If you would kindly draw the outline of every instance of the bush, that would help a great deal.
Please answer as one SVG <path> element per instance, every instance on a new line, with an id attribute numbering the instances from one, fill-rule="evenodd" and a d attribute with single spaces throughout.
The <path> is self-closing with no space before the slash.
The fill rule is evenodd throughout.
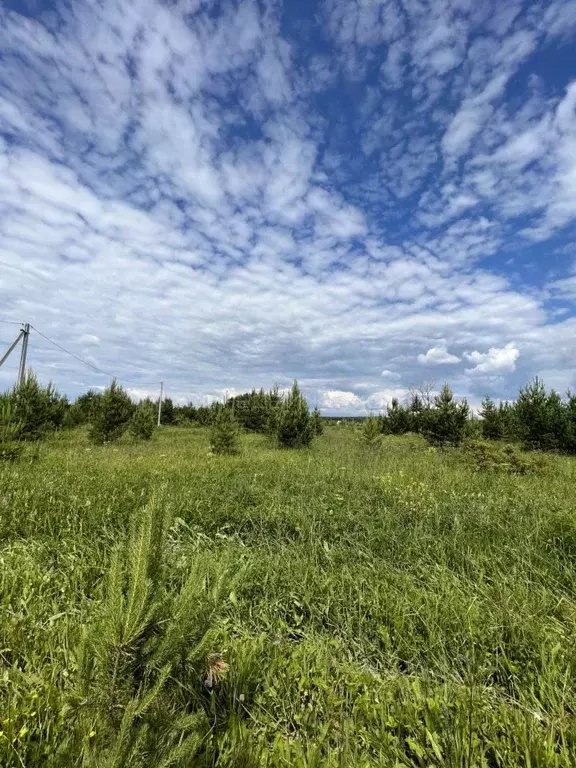
<path id="1" fill-rule="evenodd" d="M 360 436 L 362 443 L 369 447 L 375 447 L 380 445 L 383 439 L 382 426 L 382 419 L 374 416 L 370 416 L 364 420 Z"/>
<path id="2" fill-rule="evenodd" d="M 494 472 L 499 472 L 518 475 L 535 474 L 543 470 L 545 466 L 545 459 L 540 455 L 528 455 L 522 452 L 517 446 L 510 444 L 503 445 L 483 440 L 470 440 L 463 443 L 462 450 L 466 461 L 475 471 Z"/>
<path id="3" fill-rule="evenodd" d="M 133 437 L 145 440 L 150 440 L 156 427 L 157 419 L 156 409 L 154 403 L 148 399 L 139 403 L 135 409 L 130 424 L 130 431 Z"/>
<path id="4" fill-rule="evenodd" d="M 275 426 L 276 440 L 281 447 L 294 448 L 300 448 L 310 446 L 314 436 L 314 425 L 306 400 L 300 391 L 297 382 L 295 381 L 289 394 L 279 407 Z"/>
<path id="5" fill-rule="evenodd" d="M 464 436 L 470 408 L 465 400 L 459 403 L 454 400 L 453 393 L 448 385 L 444 384 L 439 395 L 435 396 L 434 407 L 426 410 L 423 414 L 423 433 L 428 442 L 438 447 L 451 446 L 459 446 Z"/>
<path id="6" fill-rule="evenodd" d="M 225 407 L 221 407 L 217 412 L 215 416 L 211 431 L 210 440 L 210 446 L 213 453 L 224 455 L 234 455 L 240 452 L 238 432 L 238 425 L 232 408 Z"/>
<path id="7" fill-rule="evenodd" d="M 116 441 L 122 436 L 128 427 L 134 410 L 134 406 L 130 398 L 123 388 L 114 380 L 96 402 L 93 409 L 89 437 L 92 442 L 99 444 Z"/>

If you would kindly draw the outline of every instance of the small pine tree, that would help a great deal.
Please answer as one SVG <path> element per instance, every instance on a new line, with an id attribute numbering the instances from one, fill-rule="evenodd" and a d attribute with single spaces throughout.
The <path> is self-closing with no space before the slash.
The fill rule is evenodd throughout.
<path id="1" fill-rule="evenodd" d="M 164 398 L 162 405 L 161 418 L 161 423 L 164 425 L 168 425 L 173 424 L 175 416 L 174 406 L 171 398 L 167 397 L 168 398 Z"/>
<path id="2" fill-rule="evenodd" d="M 426 409 L 425 404 L 421 396 L 417 393 L 413 393 L 412 395 L 407 409 L 409 422 L 409 431 L 416 433 L 420 433 L 422 429 L 423 414 Z"/>
<path id="3" fill-rule="evenodd" d="M 92 442 L 99 444 L 116 441 L 122 436 L 128 427 L 134 410 L 134 406 L 130 398 L 123 388 L 114 379 L 95 404 L 92 413 L 89 437 Z"/>
<path id="4" fill-rule="evenodd" d="M 102 394 L 92 389 L 79 396 L 76 400 L 74 404 L 78 411 L 79 423 L 89 423 L 92 418 L 93 412 L 102 396 Z"/>
<path id="5" fill-rule="evenodd" d="M 33 372 L 29 371 L 22 383 L 14 387 L 11 396 L 14 409 L 14 417 L 19 426 L 18 439 L 30 441 L 40 440 L 58 425 L 63 414 L 60 397 L 51 383 L 46 387 L 41 386 Z"/>
<path id="6" fill-rule="evenodd" d="M 497 440 L 503 438 L 504 428 L 501 410 L 497 408 L 491 397 L 487 395 L 483 400 L 480 415 L 482 418 L 482 434 L 485 439 Z"/>
<path id="7" fill-rule="evenodd" d="M 320 411 L 316 406 L 312 413 L 312 417 L 314 433 L 317 437 L 323 434 L 324 428 Z"/>
<path id="8" fill-rule="evenodd" d="M 76 402 L 71 405 L 67 409 L 61 426 L 65 429 L 72 429 L 84 423 L 84 419 L 82 411 L 77 402 Z"/>
<path id="9" fill-rule="evenodd" d="M 409 411 L 400 405 L 397 398 L 393 398 L 389 407 L 387 407 L 386 424 L 386 430 L 389 434 L 398 435 L 404 434 L 409 431 L 411 424 L 411 419 Z"/>
<path id="10" fill-rule="evenodd" d="M 537 376 L 533 381 L 521 389 L 514 410 L 519 436 L 527 450 L 552 450 L 561 447 L 570 428 L 570 408 L 563 404 L 557 393 L 553 391 L 547 394 L 544 384 Z"/>
<path id="11" fill-rule="evenodd" d="M 147 440 L 151 439 L 156 427 L 156 410 L 154 405 L 151 400 L 147 399 L 140 402 L 134 411 L 130 425 L 130 432 L 136 438 Z"/>
<path id="12" fill-rule="evenodd" d="M 238 432 L 238 424 L 235 417 L 233 408 L 225 407 L 221 407 L 215 413 L 211 430 L 210 439 L 210 448 L 213 453 L 225 455 L 234 455 L 240 452 Z"/>
<path id="13" fill-rule="evenodd" d="M 364 444 L 369 447 L 376 447 L 380 445 L 382 441 L 383 435 L 382 431 L 383 427 L 382 419 L 372 415 L 364 420 L 361 433 L 361 439 Z"/>
<path id="14" fill-rule="evenodd" d="M 424 435 L 431 444 L 441 446 L 453 445 L 458 447 L 464 436 L 469 413 L 469 408 L 466 400 L 457 403 L 448 384 L 444 384 L 439 395 L 435 396 L 434 407 L 425 411 L 424 428 Z"/>
<path id="15" fill-rule="evenodd" d="M 314 427 L 306 399 L 301 393 L 296 380 L 294 382 L 291 391 L 278 409 L 276 427 L 276 438 L 280 447 L 299 448 L 310 446 L 314 436 Z"/>

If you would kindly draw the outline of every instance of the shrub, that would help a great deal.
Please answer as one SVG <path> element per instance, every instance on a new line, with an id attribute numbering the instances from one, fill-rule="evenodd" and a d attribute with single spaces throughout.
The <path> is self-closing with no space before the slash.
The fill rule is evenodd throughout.
<path id="1" fill-rule="evenodd" d="M 234 455 L 240 452 L 238 432 L 238 425 L 232 408 L 225 407 L 221 407 L 216 413 L 212 426 L 210 438 L 210 446 L 213 453 L 224 455 Z"/>
<path id="2" fill-rule="evenodd" d="M 136 438 L 146 440 L 150 440 L 156 427 L 157 418 L 155 405 L 151 400 L 147 400 L 141 401 L 135 409 L 130 424 L 130 432 Z"/>
<path id="3" fill-rule="evenodd" d="M 540 455 L 523 453 L 517 446 L 510 444 L 503 445 L 485 440 L 470 440 L 463 443 L 462 450 L 466 461 L 475 471 L 498 472 L 521 475 L 535 474 L 543 470 L 545 466 L 545 459 Z"/>
<path id="4" fill-rule="evenodd" d="M 360 436 L 362 443 L 369 447 L 376 447 L 380 445 L 383 439 L 382 426 L 382 420 L 378 417 L 374 416 L 370 416 L 364 420 Z"/>
<path id="5" fill-rule="evenodd" d="M 128 427 L 134 410 L 134 406 L 130 398 L 123 388 L 114 379 L 111 384 L 97 401 L 93 409 L 89 437 L 92 442 L 99 444 L 116 441 L 122 436 Z"/>
<path id="6" fill-rule="evenodd" d="M 444 384 L 439 394 L 434 398 L 434 407 L 425 411 L 423 415 L 423 433 L 430 444 L 438 446 L 458 446 L 463 439 L 467 423 L 469 411 L 468 405 L 465 400 L 459 403 L 454 400 L 454 396 L 448 384 Z"/>
<path id="7" fill-rule="evenodd" d="M 310 446 L 314 436 L 314 426 L 307 402 L 295 381 L 289 394 L 281 404 L 278 410 L 275 428 L 276 438 L 279 445 L 288 448 L 300 448 Z"/>

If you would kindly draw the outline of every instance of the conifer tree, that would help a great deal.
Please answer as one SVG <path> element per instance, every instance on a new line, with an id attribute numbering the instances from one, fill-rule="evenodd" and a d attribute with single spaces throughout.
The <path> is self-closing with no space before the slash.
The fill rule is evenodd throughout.
<path id="1" fill-rule="evenodd" d="M 234 455 L 240 452 L 238 429 L 238 424 L 236 420 L 233 407 L 220 407 L 215 413 L 212 425 L 210 437 L 210 446 L 213 453 L 225 455 Z"/>
<path id="2" fill-rule="evenodd" d="M 463 439 L 469 413 L 469 409 L 466 399 L 459 403 L 454 400 L 454 396 L 448 384 L 444 384 L 439 394 L 434 398 L 434 407 L 425 411 L 424 428 L 424 435 L 431 444 L 441 446 L 451 445 L 458 446 Z"/>
<path id="3" fill-rule="evenodd" d="M 140 402 L 134 411 L 130 424 L 130 432 L 136 438 L 147 440 L 151 439 L 156 427 L 156 409 L 154 404 L 151 400 L 147 399 Z"/>
<path id="4" fill-rule="evenodd" d="M 101 444 L 118 440 L 128 428 L 134 410 L 134 406 L 130 398 L 120 384 L 114 379 L 111 384 L 98 399 L 92 411 L 91 424 L 89 435 L 90 441 Z"/>
<path id="5" fill-rule="evenodd" d="M 165 397 L 162 404 L 161 417 L 161 423 L 164 425 L 168 425 L 173 424 L 175 416 L 173 400 L 169 397 Z"/>
<path id="6" fill-rule="evenodd" d="M 67 727 L 73 739 L 63 754 L 62 765 L 74 765 L 82 755 L 82 765 L 124 768 L 131 766 L 184 766 L 201 764 L 201 750 L 210 729 L 209 705 L 205 705 L 207 671 L 213 687 L 226 674 L 227 665 L 211 653 L 216 634 L 211 627 L 214 615 L 235 582 L 228 567 L 216 566 L 208 573 L 192 566 L 184 582 L 175 589 L 169 577 L 165 549 L 168 520 L 164 505 L 153 497 L 142 515 L 136 516 L 137 523 L 128 543 L 120 542 L 113 551 L 107 578 L 101 585 L 94 618 L 85 625 L 76 654 L 78 668 L 70 695 L 69 721 Z M 180 694 L 184 683 L 189 698 L 183 713 Z"/>
<path id="7" fill-rule="evenodd" d="M 87 423 L 91 421 L 93 411 L 102 395 L 102 394 L 93 389 L 91 389 L 79 396 L 76 400 L 74 404 L 77 408 L 79 412 L 79 423 Z"/>
<path id="8" fill-rule="evenodd" d="M 41 439 L 50 431 L 60 424 L 63 413 L 60 397 L 51 382 L 47 387 L 41 386 L 33 372 L 29 371 L 21 385 L 16 385 L 12 391 L 11 397 L 14 409 L 14 418 L 19 424 L 18 439 L 33 441 Z"/>
<path id="9" fill-rule="evenodd" d="M 276 437 L 279 447 L 300 448 L 309 446 L 314 436 L 314 426 L 306 400 L 300 391 L 297 381 L 294 381 L 291 391 L 281 404 L 277 412 Z"/>
<path id="10" fill-rule="evenodd" d="M 518 435 L 528 450 L 552 450 L 563 447 L 570 429 L 569 404 L 564 404 L 558 394 L 553 391 L 547 394 L 543 381 L 536 376 L 529 384 L 520 390 L 519 396 L 514 408 L 514 413 L 518 427 Z"/>
<path id="11" fill-rule="evenodd" d="M 407 409 L 400 405 L 397 398 L 393 398 L 390 405 L 387 407 L 386 424 L 386 430 L 389 434 L 398 435 L 407 433 L 410 429 L 411 423 L 410 415 Z"/>
<path id="12" fill-rule="evenodd" d="M 361 439 L 364 444 L 369 447 L 376 447 L 381 444 L 383 436 L 383 423 L 381 418 L 371 415 L 363 421 L 361 435 Z"/>
<path id="13" fill-rule="evenodd" d="M 503 438 L 504 428 L 501 410 L 497 408 L 491 397 L 487 395 L 483 400 L 480 415 L 482 418 L 482 434 L 486 439 L 497 440 Z"/>
<path id="14" fill-rule="evenodd" d="M 415 433 L 420 433 L 422 430 L 422 415 L 425 410 L 425 404 L 421 396 L 417 392 L 413 393 L 408 406 L 409 430 Z"/>
<path id="15" fill-rule="evenodd" d="M 324 428 L 320 411 L 316 406 L 312 413 L 312 417 L 314 433 L 317 437 L 323 434 Z"/>

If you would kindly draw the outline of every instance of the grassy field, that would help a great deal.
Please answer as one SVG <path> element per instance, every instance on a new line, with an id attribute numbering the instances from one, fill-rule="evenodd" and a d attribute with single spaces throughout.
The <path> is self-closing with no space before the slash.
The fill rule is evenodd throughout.
<path id="1" fill-rule="evenodd" d="M 521 477 L 472 471 L 456 453 L 431 450 L 416 437 L 386 438 L 379 451 L 362 447 L 353 428 L 330 427 L 309 451 L 280 451 L 261 436 L 243 435 L 240 457 L 210 456 L 205 430 L 165 428 L 150 442 L 92 448 L 81 431 L 40 446 L 36 461 L 0 465 L 0 765 L 5 766 L 373 766 L 575 766 L 576 756 L 576 460 L 551 456 L 542 474 Z"/>

